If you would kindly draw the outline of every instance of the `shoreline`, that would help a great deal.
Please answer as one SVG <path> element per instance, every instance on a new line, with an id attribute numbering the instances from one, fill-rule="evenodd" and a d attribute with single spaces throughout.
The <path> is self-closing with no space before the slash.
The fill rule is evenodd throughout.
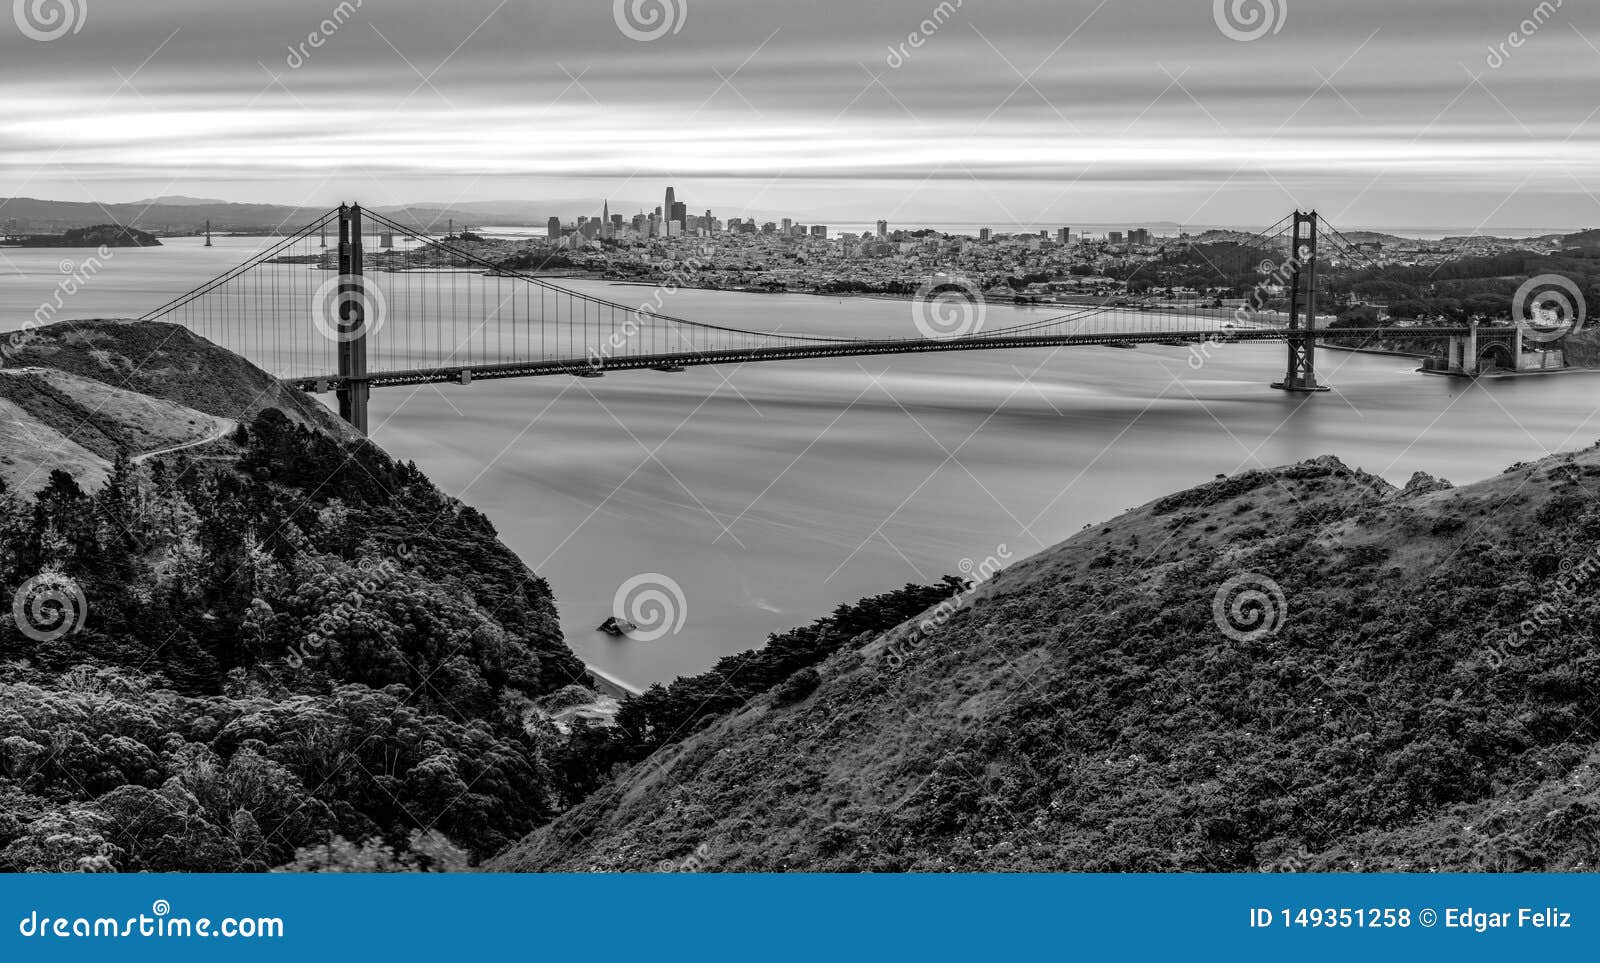
<path id="1" fill-rule="evenodd" d="M 601 694 L 620 700 L 624 700 L 630 697 L 643 695 L 644 690 L 628 683 L 616 676 L 589 663 L 585 663 L 585 668 L 589 674 L 597 683 L 596 690 Z"/>

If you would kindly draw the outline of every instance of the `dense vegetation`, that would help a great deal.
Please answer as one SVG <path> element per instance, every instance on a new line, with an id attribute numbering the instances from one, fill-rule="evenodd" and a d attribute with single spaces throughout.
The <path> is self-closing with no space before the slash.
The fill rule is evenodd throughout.
<path id="1" fill-rule="evenodd" d="M 160 246 L 161 242 L 153 235 L 137 229 L 117 224 L 104 224 L 70 229 L 59 235 L 31 235 L 23 238 L 18 244 L 25 247 L 137 247 Z"/>
<path id="2" fill-rule="evenodd" d="M 80 592 L 86 619 L 76 633 L 21 632 L 58 627 L 60 608 L 0 623 L 0 870 L 258 870 L 291 863 L 315 864 L 345 850 L 402 867 L 485 857 L 549 818 L 573 797 L 546 758 L 558 735 L 527 710 L 532 699 L 584 678 L 584 668 L 562 643 L 548 589 L 502 546 L 482 515 L 440 494 L 413 466 L 395 463 L 369 443 L 343 444 L 268 409 L 215 456 L 197 462 L 178 456 L 136 467 L 121 459 L 103 489 L 89 493 L 59 470 L 35 500 L 0 492 L 0 584 L 10 593 L 33 578 Z"/>
<path id="3" fill-rule="evenodd" d="M 1225 479 L 1131 512 L 996 576 L 945 618 L 926 619 L 844 646 L 815 667 L 818 678 L 756 698 L 598 792 L 501 858 L 505 867 L 535 870 L 636 869 L 696 852 L 708 867 L 729 871 L 772 870 L 1593 870 L 1600 859 L 1600 656 L 1600 449 L 1546 460 L 1462 489 L 1419 476 L 1403 492 L 1330 459 Z M 1233 638 L 1220 630 L 1217 597 L 1238 577 L 1281 588 L 1275 632 Z"/>

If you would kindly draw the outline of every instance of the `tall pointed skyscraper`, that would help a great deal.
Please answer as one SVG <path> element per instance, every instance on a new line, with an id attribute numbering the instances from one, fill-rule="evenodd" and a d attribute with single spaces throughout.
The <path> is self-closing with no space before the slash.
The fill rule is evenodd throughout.
<path id="1" fill-rule="evenodd" d="M 608 199 L 603 202 L 603 212 L 601 230 L 601 237 L 609 239 L 612 235 L 612 226 L 611 217 L 609 213 L 609 204 Z"/>

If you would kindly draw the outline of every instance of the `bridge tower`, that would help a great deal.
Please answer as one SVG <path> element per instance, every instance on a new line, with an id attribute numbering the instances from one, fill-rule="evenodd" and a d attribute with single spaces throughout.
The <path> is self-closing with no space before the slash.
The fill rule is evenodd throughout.
<path id="1" fill-rule="evenodd" d="M 1275 383 L 1271 387 L 1292 392 L 1310 392 L 1327 391 L 1327 387 L 1318 384 L 1315 371 L 1316 307 L 1316 265 L 1318 222 L 1317 211 L 1303 212 L 1296 210 L 1293 215 L 1290 267 L 1290 310 L 1288 324 L 1291 333 L 1287 339 L 1287 367 L 1283 381 Z"/>
<path id="2" fill-rule="evenodd" d="M 341 417 L 364 435 L 368 432 L 368 405 L 370 393 L 367 360 L 366 297 L 363 275 L 362 214 L 359 204 L 339 206 L 339 242 L 338 337 L 337 354 L 339 385 L 336 394 Z"/>

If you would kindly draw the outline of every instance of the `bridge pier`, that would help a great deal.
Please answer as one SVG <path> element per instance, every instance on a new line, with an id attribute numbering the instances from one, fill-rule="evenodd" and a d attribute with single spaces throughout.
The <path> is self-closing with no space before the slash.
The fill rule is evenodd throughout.
<path id="1" fill-rule="evenodd" d="M 1304 393 L 1327 391 L 1328 387 L 1319 384 L 1315 370 L 1316 310 L 1316 263 L 1318 215 L 1315 211 L 1305 213 L 1295 210 L 1293 217 L 1290 269 L 1290 310 L 1288 326 L 1286 373 L 1283 380 L 1272 384 L 1275 389 Z"/>

